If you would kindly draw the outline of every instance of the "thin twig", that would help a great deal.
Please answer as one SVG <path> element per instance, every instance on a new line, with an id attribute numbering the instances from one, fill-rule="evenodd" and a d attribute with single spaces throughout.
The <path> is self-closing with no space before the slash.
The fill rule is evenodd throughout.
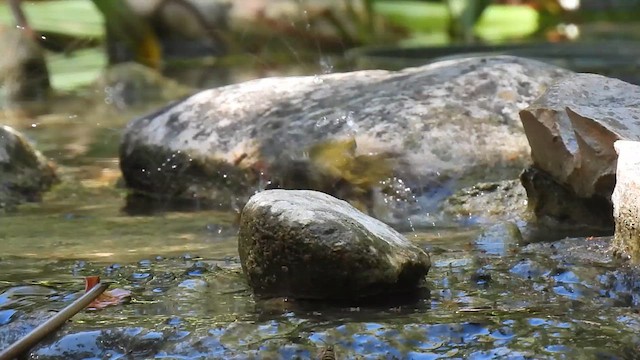
<path id="1" fill-rule="evenodd" d="M 53 332 L 61 326 L 68 320 L 87 306 L 108 288 L 109 284 L 105 283 L 99 283 L 76 300 L 30 332 L 25 336 L 0 352 L 0 360 L 10 360 L 15 358 L 33 346 L 46 336 Z"/>

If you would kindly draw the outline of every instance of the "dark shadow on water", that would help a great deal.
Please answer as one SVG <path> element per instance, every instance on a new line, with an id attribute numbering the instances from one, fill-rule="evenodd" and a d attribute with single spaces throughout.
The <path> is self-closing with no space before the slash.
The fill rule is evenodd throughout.
<path id="1" fill-rule="evenodd" d="M 383 294 L 370 298 L 349 300 L 300 300 L 284 298 L 256 299 L 255 307 L 261 321 L 280 318 L 283 313 L 292 312 L 299 318 L 308 318 L 316 320 L 320 319 L 328 321 L 335 319 L 349 318 L 355 320 L 362 320 L 371 321 L 372 317 L 387 317 L 391 314 L 394 318 L 403 314 L 410 314 L 418 311 L 422 312 L 431 309 L 431 291 L 426 286 L 421 286 L 410 292 Z"/>
<path id="2" fill-rule="evenodd" d="M 210 210 L 230 211 L 229 209 L 213 202 L 202 199 L 195 199 L 191 200 L 183 199 L 159 198 L 154 198 L 134 193 L 126 195 L 125 206 L 121 209 L 125 214 L 133 216 L 150 216 L 162 214 L 168 212 L 194 212 Z"/>

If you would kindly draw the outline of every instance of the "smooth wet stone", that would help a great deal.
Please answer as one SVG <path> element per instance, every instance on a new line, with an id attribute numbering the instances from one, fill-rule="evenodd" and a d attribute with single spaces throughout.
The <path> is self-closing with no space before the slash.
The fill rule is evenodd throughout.
<path id="1" fill-rule="evenodd" d="M 413 291 L 422 283 L 430 267 L 429 255 L 387 225 L 362 213 L 347 203 L 320 192 L 300 190 L 267 190 L 253 196 L 243 209 L 239 233 L 239 250 L 242 267 L 255 294 L 265 297 L 287 297 L 305 299 L 349 300 L 380 296 L 384 294 Z"/>
<path id="2" fill-rule="evenodd" d="M 505 56 L 451 60 L 395 72 L 371 70 L 300 77 L 266 78 L 204 91 L 149 115 L 131 121 L 126 129 L 120 150 L 120 162 L 126 184 L 131 190 L 151 197 L 191 201 L 225 207 L 241 207 L 256 189 L 277 188 L 319 190 L 360 205 L 379 218 L 395 217 L 407 219 L 406 214 L 442 200 L 450 191 L 482 181 L 514 178 L 529 161 L 529 149 L 517 113 L 540 95 L 553 82 L 570 73 L 565 70 L 533 60 Z"/>
<path id="3" fill-rule="evenodd" d="M 531 155 L 534 164 L 532 168 L 548 174 L 550 179 L 566 190 L 560 199 L 556 196 L 563 191 L 555 191 L 554 195 L 547 194 L 552 187 L 538 186 L 535 181 L 524 182 L 530 200 L 538 203 L 536 215 L 540 216 L 549 215 L 561 220 L 565 218 L 579 221 L 582 215 L 576 214 L 575 210 L 600 214 L 603 206 L 608 213 L 612 213 L 611 196 L 614 187 L 617 155 L 613 146 L 614 142 L 619 139 L 640 140 L 640 87 L 620 80 L 592 74 L 575 74 L 561 80 L 552 86 L 528 108 L 519 113 L 531 148 Z M 572 198 L 585 199 L 581 208 L 570 205 L 576 202 Z M 564 206 L 546 206 L 546 201 L 568 204 Z M 588 225 L 595 216 L 586 216 L 581 222 Z M 612 216 L 607 217 L 609 228 L 613 225 Z"/>
<path id="4" fill-rule="evenodd" d="M 24 136 L 8 126 L 0 125 L 0 209 L 10 209 L 20 203 L 27 201 L 38 201 L 44 191 L 48 190 L 52 185 L 58 181 L 53 165 L 38 151 L 30 144 Z"/>
<path id="5" fill-rule="evenodd" d="M 640 142 L 636 141 L 616 141 L 614 146 L 618 155 L 616 175 L 616 183 L 612 197 L 615 221 L 614 248 L 630 256 L 633 262 L 638 263 L 640 258 L 640 146 Z"/>

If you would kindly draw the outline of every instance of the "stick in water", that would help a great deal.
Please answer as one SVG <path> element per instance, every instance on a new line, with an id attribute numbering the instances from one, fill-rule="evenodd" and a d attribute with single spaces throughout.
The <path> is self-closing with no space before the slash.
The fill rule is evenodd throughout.
<path id="1" fill-rule="evenodd" d="M 99 283 L 85 293 L 79 298 L 30 332 L 24 337 L 9 346 L 0 353 L 0 360 L 10 360 L 15 358 L 34 345 L 43 338 L 57 329 L 72 317 L 86 307 L 108 288 L 109 284 L 105 283 Z"/>

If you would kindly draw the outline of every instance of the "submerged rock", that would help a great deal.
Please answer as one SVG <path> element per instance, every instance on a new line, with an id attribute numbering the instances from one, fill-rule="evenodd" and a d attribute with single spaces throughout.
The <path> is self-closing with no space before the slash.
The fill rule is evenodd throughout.
<path id="1" fill-rule="evenodd" d="M 378 217 L 385 218 L 392 215 L 406 219 L 407 212 L 439 202 L 450 190 L 475 183 L 480 179 L 488 181 L 515 177 L 529 160 L 529 149 L 516 114 L 542 93 L 546 87 L 569 72 L 537 61 L 505 56 L 453 60 L 395 72 L 372 70 L 314 76 L 261 79 L 204 91 L 149 115 L 132 121 L 126 128 L 120 152 L 121 166 L 127 186 L 137 192 L 160 198 L 197 200 L 226 207 L 244 203 L 257 187 L 319 190 L 360 204 Z"/>
<path id="2" fill-rule="evenodd" d="M 630 256 L 635 263 L 640 262 L 640 167 L 640 142 L 634 141 L 616 141 L 615 146 L 618 156 L 616 175 L 616 183 L 612 197 L 614 211 L 615 225 L 614 247 Z"/>
<path id="3" fill-rule="evenodd" d="M 615 184 L 616 154 L 613 144 L 618 139 L 640 140 L 640 87 L 619 80 L 592 74 L 575 74 L 560 81 L 549 88 L 545 94 L 520 113 L 525 132 L 531 148 L 534 170 L 543 172 L 564 190 L 558 191 L 547 185 L 539 186 L 534 180 L 524 182 L 530 200 L 536 203 L 536 216 L 548 215 L 560 220 L 567 218 L 588 225 L 604 211 L 611 215 L 611 195 Z M 597 222 L 613 227 L 612 216 L 605 216 L 606 221 Z M 581 199 L 582 206 L 575 206 L 575 198 Z M 578 214 L 592 211 L 593 216 Z M 559 206 L 547 205 L 550 200 Z"/>
<path id="4" fill-rule="evenodd" d="M 552 180 L 548 174 L 534 168 L 527 168 L 521 175 L 519 180 L 508 180 L 497 182 L 480 183 L 473 186 L 459 190 L 444 201 L 441 208 L 441 214 L 459 224 L 494 224 L 512 223 L 517 224 L 524 243 L 556 240 L 568 237 L 602 235 L 610 235 L 611 214 L 606 204 L 599 206 L 594 199 L 584 199 L 567 196 L 567 190 Z M 561 222 L 556 218 L 546 215 L 535 216 L 535 214 L 557 214 L 567 207 L 573 207 L 572 215 L 576 218 L 563 217 Z M 527 198 L 527 194 L 538 189 L 545 189 L 543 201 L 538 201 L 541 195 Z M 602 209 L 595 213 L 593 209 Z"/>
<path id="5" fill-rule="evenodd" d="M 0 125 L 0 209 L 10 208 L 24 201 L 36 201 L 40 199 L 42 193 L 50 188 L 54 183 L 58 181 L 53 166 L 45 159 L 43 155 L 31 146 L 24 136 L 7 126 Z"/>
<path id="6" fill-rule="evenodd" d="M 510 220 L 526 220 L 531 217 L 528 209 L 526 193 L 519 180 L 505 180 L 497 182 L 486 182 L 477 184 L 471 187 L 461 189 L 446 199 L 443 203 L 442 209 L 444 214 L 466 222 L 492 223 Z"/>
<path id="7" fill-rule="evenodd" d="M 524 243 L 524 239 L 520 230 L 515 222 L 506 221 L 504 222 L 500 222 L 483 229 L 482 233 L 474 240 L 474 244 L 478 249 L 486 254 L 505 256 L 508 252 L 513 250 Z"/>
<path id="8" fill-rule="evenodd" d="M 374 297 L 384 294 L 413 291 L 422 283 L 430 267 L 429 255 L 387 225 L 360 212 L 347 203 L 320 192 L 300 190 L 269 190 L 254 195 L 243 209 L 239 234 L 239 250 L 242 267 L 254 292 L 262 297 L 289 297 L 303 299 L 342 299 L 349 300 Z"/>

